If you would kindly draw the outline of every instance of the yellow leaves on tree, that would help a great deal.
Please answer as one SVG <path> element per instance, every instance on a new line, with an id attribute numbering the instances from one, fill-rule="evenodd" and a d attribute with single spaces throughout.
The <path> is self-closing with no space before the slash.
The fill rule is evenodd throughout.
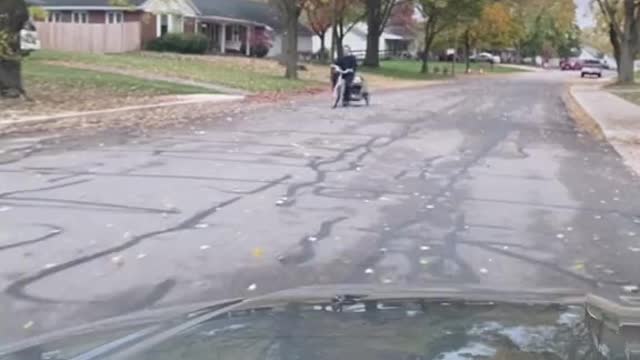
<path id="1" fill-rule="evenodd" d="M 508 47 L 513 45 L 513 42 L 517 40 L 520 34 L 520 29 L 512 16 L 509 8 L 501 3 L 489 3 L 483 9 L 480 19 L 471 27 L 472 37 L 478 42 L 489 47 L 494 48 Z"/>

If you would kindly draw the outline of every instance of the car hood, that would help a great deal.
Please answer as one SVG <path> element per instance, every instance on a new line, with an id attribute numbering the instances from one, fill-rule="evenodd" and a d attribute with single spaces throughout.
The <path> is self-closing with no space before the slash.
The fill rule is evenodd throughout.
<path id="1" fill-rule="evenodd" d="M 543 350 L 560 354 L 563 350 L 552 345 L 560 340 L 581 343 L 585 352 L 592 347 L 601 353 L 608 352 L 624 353 L 640 342 L 621 337 L 622 330 L 640 329 L 640 311 L 634 298 L 619 298 L 614 301 L 575 289 L 501 289 L 471 286 L 417 288 L 346 285 L 300 287 L 248 299 L 238 299 L 142 312 L 56 332 L 0 348 L 0 356 L 19 359 L 47 359 L 142 358 L 147 359 L 188 354 L 185 358 L 200 359 L 214 349 L 231 358 L 258 358 L 269 352 L 284 356 L 283 351 L 307 354 L 329 348 L 321 358 L 336 358 L 357 350 L 367 354 L 369 358 L 384 358 L 388 355 L 408 355 L 396 343 L 411 342 L 412 354 L 417 356 L 421 347 L 432 357 L 494 356 L 498 353 L 517 351 L 523 354 Z M 384 341 L 367 343 L 364 339 L 379 336 L 386 333 Z M 536 347 L 525 343 L 525 338 L 536 338 L 540 340 Z M 595 339 L 591 331 L 596 323 L 600 331 Z M 357 332 L 359 341 L 350 340 L 349 332 Z M 325 337 L 324 341 L 307 341 L 318 336 Z M 290 343 L 282 343 L 282 338 L 290 338 Z M 421 337 L 427 328 L 430 335 Z M 610 333 L 608 343 L 604 336 Z M 361 347 L 364 340 L 368 347 Z"/>

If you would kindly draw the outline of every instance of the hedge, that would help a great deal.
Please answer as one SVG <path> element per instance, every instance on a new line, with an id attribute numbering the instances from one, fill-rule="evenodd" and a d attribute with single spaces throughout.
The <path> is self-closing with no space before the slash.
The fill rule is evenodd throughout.
<path id="1" fill-rule="evenodd" d="M 206 52 L 208 47 L 208 39 L 205 35 L 188 33 L 167 33 L 161 37 L 153 40 L 147 43 L 146 48 L 147 50 L 163 52 L 172 52 L 190 54 L 202 54 Z"/>

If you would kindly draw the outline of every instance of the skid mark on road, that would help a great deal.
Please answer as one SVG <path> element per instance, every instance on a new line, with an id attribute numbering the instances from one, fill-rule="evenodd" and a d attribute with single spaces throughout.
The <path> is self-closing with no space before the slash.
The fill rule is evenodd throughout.
<path id="1" fill-rule="evenodd" d="M 314 234 L 301 238 L 295 247 L 289 249 L 278 257 L 279 262 L 284 265 L 300 265 L 312 259 L 315 255 L 314 245 L 327 238 L 331 233 L 333 227 L 348 218 L 343 216 L 322 222 L 319 230 Z"/>
<path id="2" fill-rule="evenodd" d="M 53 299 L 29 294 L 26 291 L 26 287 L 36 282 L 58 273 L 86 263 L 105 256 L 115 254 L 121 252 L 141 243 L 146 240 L 162 235 L 191 229 L 218 211 L 231 205 L 243 199 L 243 196 L 236 196 L 206 209 L 196 213 L 174 226 L 160 230 L 153 231 L 133 237 L 132 239 L 119 245 L 100 251 L 74 259 L 24 277 L 12 283 L 5 289 L 5 293 L 19 299 L 42 303 L 53 303 L 64 302 Z M 273 180 L 249 193 L 251 195 L 271 188 L 279 185 L 289 177 L 284 175 L 282 178 Z M 79 302 L 77 301 L 63 301 L 66 302 Z"/>
<path id="3" fill-rule="evenodd" d="M 62 228 L 55 225 L 45 224 L 34 224 L 34 225 L 46 228 L 50 230 L 49 233 L 34 239 L 3 245 L 0 245 L 0 251 L 11 249 L 23 246 L 30 245 L 45 241 L 60 235 L 63 231 Z"/>

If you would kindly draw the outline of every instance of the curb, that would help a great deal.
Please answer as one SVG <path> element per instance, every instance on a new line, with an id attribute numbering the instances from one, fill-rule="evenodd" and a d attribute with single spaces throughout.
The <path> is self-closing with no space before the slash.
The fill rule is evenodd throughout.
<path id="1" fill-rule="evenodd" d="M 573 90 L 575 85 L 567 85 L 564 93 L 562 99 L 571 119 L 580 127 L 599 140 L 603 140 L 607 141 L 607 138 L 600 124 L 589 114 L 586 111 L 579 103 L 575 97 Z"/>

